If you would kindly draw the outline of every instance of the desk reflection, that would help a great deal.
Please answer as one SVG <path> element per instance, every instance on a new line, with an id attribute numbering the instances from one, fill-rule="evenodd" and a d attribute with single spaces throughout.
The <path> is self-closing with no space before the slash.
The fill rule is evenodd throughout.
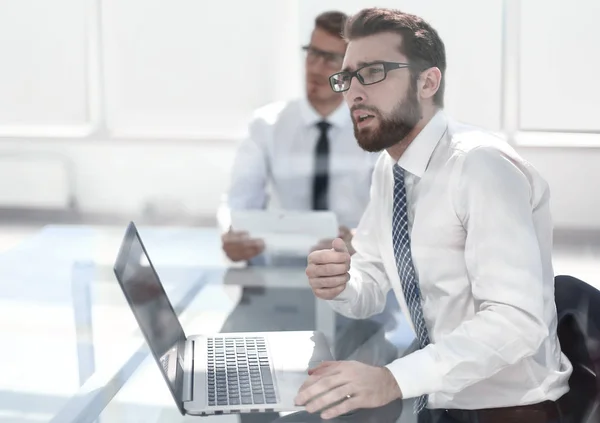
<path id="1" fill-rule="evenodd" d="M 308 284 L 303 267 L 278 267 L 253 265 L 246 268 L 229 268 L 223 277 L 223 285 L 236 285 L 242 287 L 241 299 L 225 322 L 221 330 L 227 332 L 298 330 L 320 330 L 317 320 L 317 308 L 320 300 L 316 299 Z M 403 348 L 394 345 L 385 338 L 386 330 L 395 327 L 394 313 L 389 308 L 374 319 L 357 320 L 347 318 L 328 309 L 331 314 L 335 328 L 332 347 L 332 351 L 336 360 L 354 360 L 373 365 L 382 366 L 389 363 L 398 357 L 398 351 Z M 402 411 L 402 402 L 398 401 L 376 410 L 360 410 L 350 415 L 328 421 L 333 422 L 396 422 Z M 280 417 L 277 413 L 245 414 L 240 415 L 241 423 L 264 422 L 306 422 L 321 421 L 319 415 L 301 412 Z"/>
<path id="2" fill-rule="evenodd" d="M 319 414 L 313 414 L 306 412 L 298 412 L 283 416 L 273 420 L 273 423 L 311 423 L 315 422 L 342 423 L 390 423 L 398 421 L 404 408 L 402 400 L 398 400 L 379 408 L 373 409 L 364 409 L 355 411 L 355 412 L 332 419 L 326 420 L 320 418 Z M 415 415 L 414 421 L 417 420 Z M 413 410 L 406 410 L 411 412 Z"/>

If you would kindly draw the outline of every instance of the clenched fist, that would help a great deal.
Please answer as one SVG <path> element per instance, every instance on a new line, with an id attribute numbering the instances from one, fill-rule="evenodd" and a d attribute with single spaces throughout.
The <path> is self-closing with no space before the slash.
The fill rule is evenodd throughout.
<path id="1" fill-rule="evenodd" d="M 331 249 L 320 250 L 311 252 L 308 257 L 308 264 L 306 270 L 306 274 L 309 279 L 309 283 L 315 295 L 319 298 L 326 300 L 330 300 L 338 296 L 345 288 L 350 276 L 348 272 L 350 268 L 350 254 L 344 241 L 340 237 L 333 240 Z"/>

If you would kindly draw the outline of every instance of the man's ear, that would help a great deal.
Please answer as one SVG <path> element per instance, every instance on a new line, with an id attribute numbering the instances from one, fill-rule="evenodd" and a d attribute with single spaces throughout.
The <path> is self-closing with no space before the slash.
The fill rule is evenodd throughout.
<path id="1" fill-rule="evenodd" d="M 440 87 L 442 79 L 442 75 L 440 70 L 436 67 L 431 67 L 421 73 L 418 81 L 419 87 L 419 91 L 420 97 L 425 99 L 432 98 L 436 94 Z"/>

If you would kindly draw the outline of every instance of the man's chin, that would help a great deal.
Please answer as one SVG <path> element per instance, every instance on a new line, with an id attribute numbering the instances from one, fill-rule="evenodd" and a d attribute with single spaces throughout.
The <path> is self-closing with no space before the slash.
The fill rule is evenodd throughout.
<path id="1" fill-rule="evenodd" d="M 364 135 L 356 137 L 359 146 L 364 150 L 368 152 L 379 152 L 383 150 L 383 147 L 381 146 L 377 137 L 369 136 L 365 136 Z"/>
<path id="2" fill-rule="evenodd" d="M 331 91 L 329 87 L 326 89 L 321 89 L 320 87 L 312 90 L 307 90 L 307 96 L 310 101 L 314 103 L 327 103 L 331 102 L 336 99 L 336 98 L 331 95 Z"/>
<path id="3" fill-rule="evenodd" d="M 381 145 L 381 137 L 379 129 L 379 126 L 370 126 L 359 128 L 355 124 L 354 129 L 354 134 L 358 144 L 362 149 L 368 152 L 378 152 L 382 151 L 385 147 Z"/>

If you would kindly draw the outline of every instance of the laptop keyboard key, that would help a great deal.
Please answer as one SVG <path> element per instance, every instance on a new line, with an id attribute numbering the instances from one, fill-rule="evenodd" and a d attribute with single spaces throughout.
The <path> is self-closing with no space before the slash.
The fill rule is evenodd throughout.
<path id="1" fill-rule="evenodd" d="M 261 372 L 263 383 L 266 385 L 271 385 L 273 384 L 273 380 L 270 369 L 269 367 L 261 367 Z"/>

